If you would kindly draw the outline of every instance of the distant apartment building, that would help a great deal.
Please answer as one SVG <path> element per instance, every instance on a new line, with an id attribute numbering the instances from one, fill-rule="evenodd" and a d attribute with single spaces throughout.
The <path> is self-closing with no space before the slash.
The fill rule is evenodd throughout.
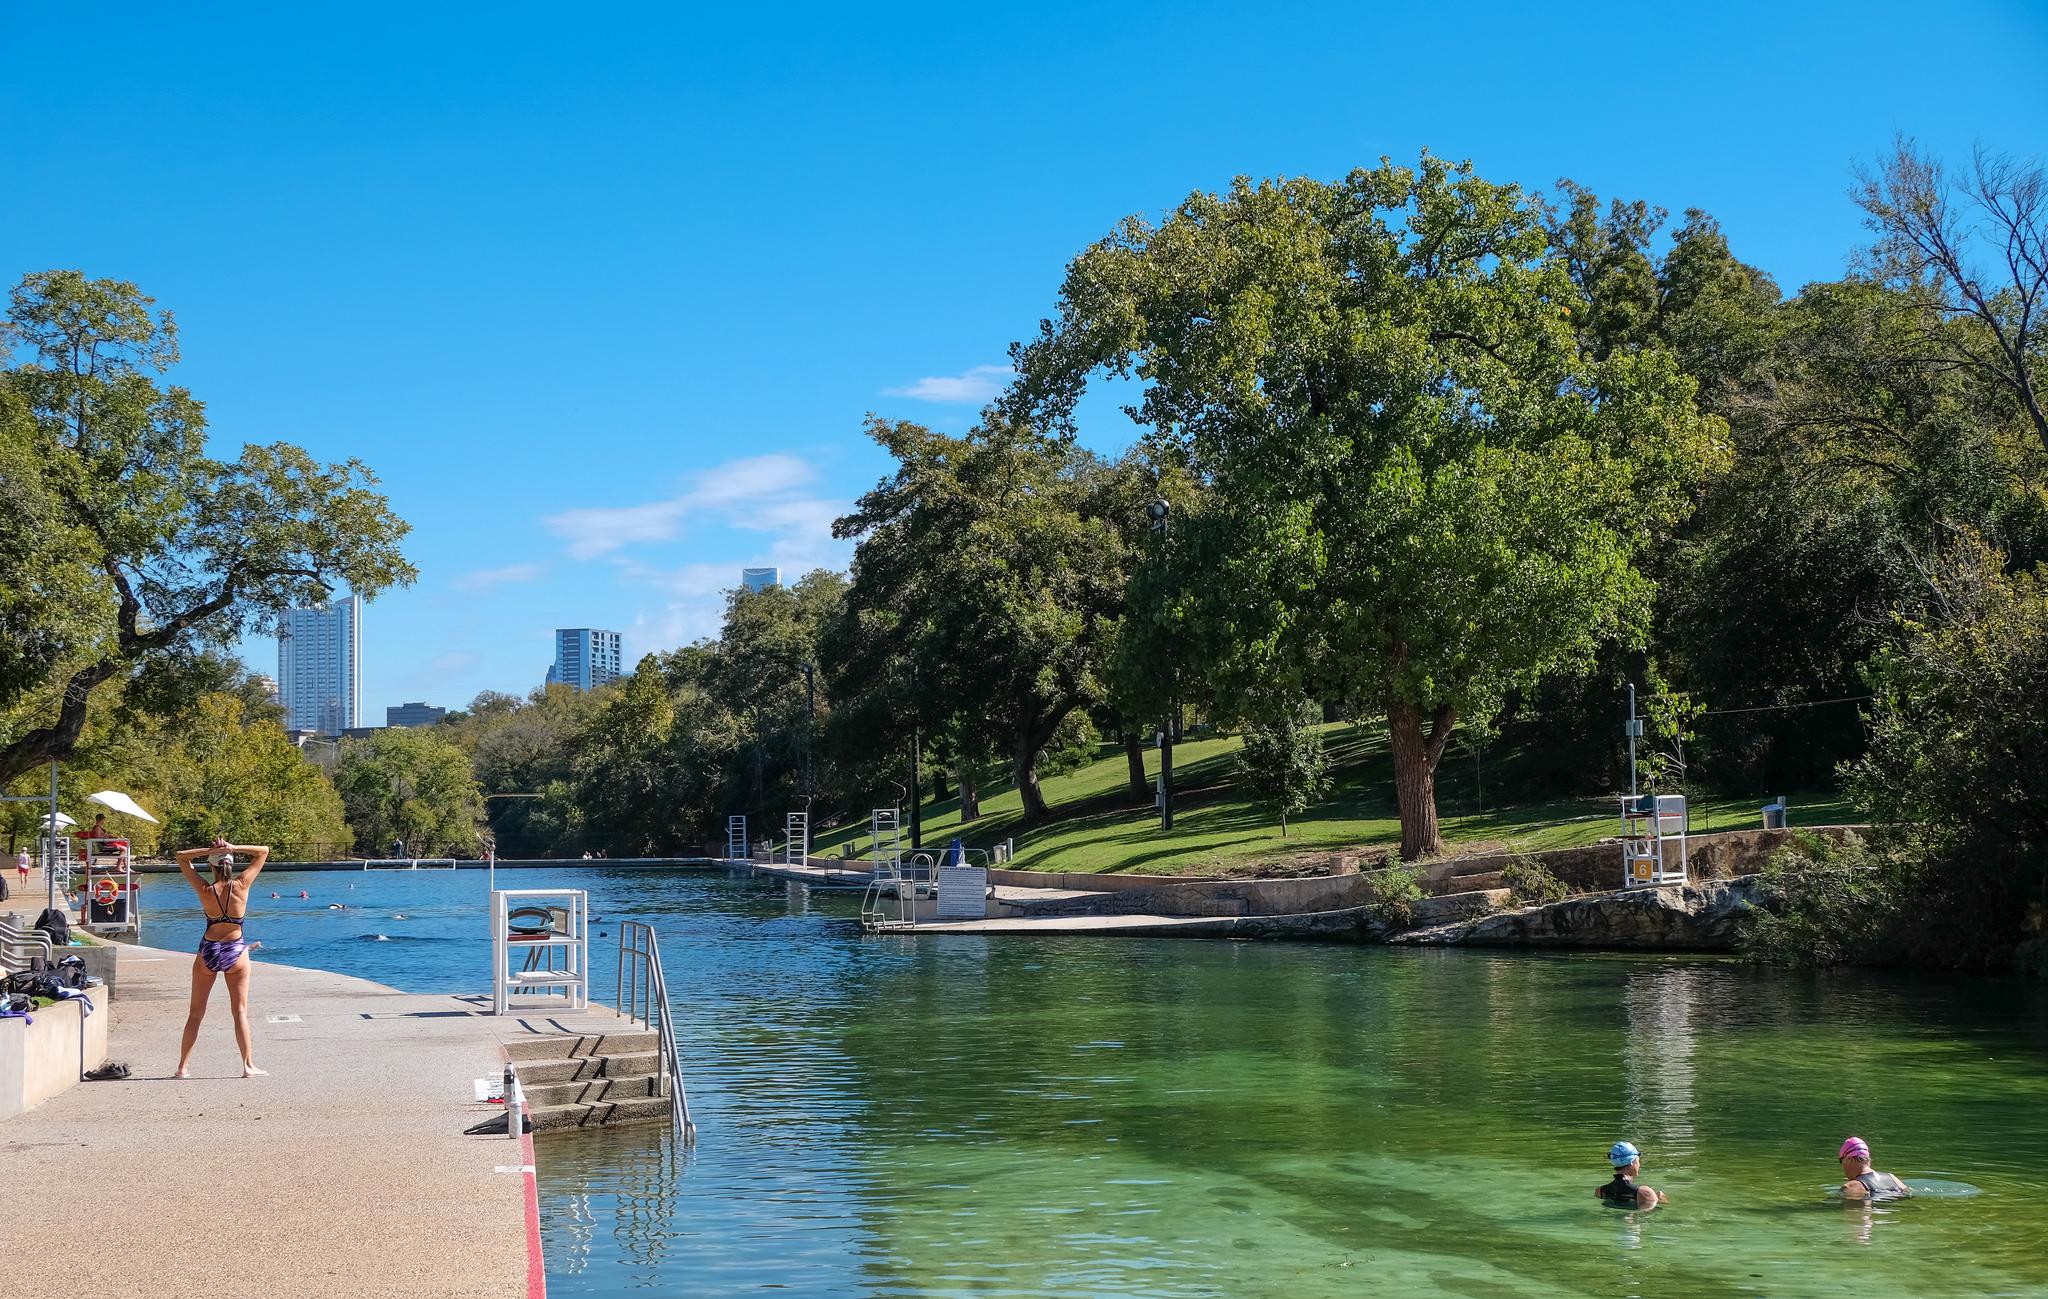
<path id="1" fill-rule="evenodd" d="M 386 727 L 420 727 L 436 725 L 445 717 L 446 709 L 421 702 L 408 702 L 395 706 L 386 706 Z"/>
<path id="2" fill-rule="evenodd" d="M 278 683 L 273 677 L 262 674 L 252 674 L 249 679 L 251 684 L 257 687 L 271 703 L 278 703 L 280 699 L 280 693 Z"/>
<path id="3" fill-rule="evenodd" d="M 352 595 L 317 606 L 286 610 L 279 629 L 278 700 L 285 712 L 284 727 L 335 736 L 359 724 L 361 685 L 361 598 Z"/>
<path id="4" fill-rule="evenodd" d="M 758 592 L 780 585 L 780 572 L 778 567 L 749 567 L 742 570 L 742 587 L 749 592 Z"/>
<path id="5" fill-rule="evenodd" d="M 548 684 L 568 684 L 582 692 L 617 680 L 621 675 L 621 637 L 619 632 L 599 629 L 557 629 L 555 636 L 555 659 L 547 674 Z"/>

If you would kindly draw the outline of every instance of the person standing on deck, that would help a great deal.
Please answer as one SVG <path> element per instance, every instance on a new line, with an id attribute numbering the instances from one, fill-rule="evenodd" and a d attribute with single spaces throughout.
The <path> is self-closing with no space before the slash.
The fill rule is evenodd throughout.
<path id="1" fill-rule="evenodd" d="M 19 850 L 16 862 L 16 869 L 22 883 L 25 887 L 30 875 L 31 865 L 31 855 L 28 848 L 24 847 Z"/>
<path id="2" fill-rule="evenodd" d="M 1655 1190 L 1636 1181 L 1640 1174 L 1640 1153 L 1629 1141 L 1616 1142 L 1607 1154 L 1614 1172 L 1612 1180 L 1595 1189 L 1596 1199 L 1609 1206 L 1628 1209 L 1653 1210 L 1669 1199 Z"/>
<path id="3" fill-rule="evenodd" d="M 234 845 L 217 836 L 209 847 L 177 852 L 177 866 L 198 897 L 203 919 L 202 932 L 192 968 L 190 1004 L 174 1078 L 188 1078 L 188 1068 L 215 979 L 224 976 L 228 990 L 234 1035 L 242 1059 L 244 1079 L 266 1074 L 253 1061 L 253 1037 L 248 1018 L 248 993 L 251 970 L 246 929 L 250 886 L 266 865 L 270 849 L 262 845 Z M 202 878 L 194 864 L 202 857 L 211 866 L 212 879 Z M 240 872 L 235 871 L 238 853 L 245 864 Z"/>

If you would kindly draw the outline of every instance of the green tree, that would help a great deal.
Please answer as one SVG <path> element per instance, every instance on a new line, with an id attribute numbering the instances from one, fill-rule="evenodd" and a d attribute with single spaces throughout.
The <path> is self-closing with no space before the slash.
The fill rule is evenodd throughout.
<path id="1" fill-rule="evenodd" d="M 1290 816 L 1297 816 L 1328 793 L 1330 782 L 1321 730 L 1321 709 L 1312 703 L 1298 700 L 1272 709 L 1270 717 L 1253 723 L 1244 732 L 1238 766 L 1241 781 L 1258 805 L 1276 816 L 1285 839 Z"/>
<path id="2" fill-rule="evenodd" d="M 365 738 L 343 740 L 335 777 L 358 850 L 380 856 L 394 838 L 402 838 L 415 856 L 435 851 L 471 851 L 476 847 L 483 806 L 469 755 L 434 728 L 384 728 Z"/>
<path id="3" fill-rule="evenodd" d="M 868 431 L 898 463 L 895 473 L 859 499 L 853 512 L 835 523 L 835 536 L 859 539 L 841 627 L 835 634 L 835 698 L 846 699 L 867 683 L 880 706 L 859 710 L 876 736 L 935 731 L 954 718 L 969 718 L 999 745 L 1010 764 L 1028 822 L 1050 815 L 1038 782 L 1037 759 L 1071 712 L 1092 706 L 1100 696 L 1099 668 L 1107 622 L 1122 601 L 1125 562 L 1119 530 L 1105 515 L 1120 499 L 1114 470 L 1076 447 L 998 422 L 957 439 L 908 422 L 872 421 Z"/>
<path id="4" fill-rule="evenodd" d="M 16 362 L 0 374 L 0 512 L 9 523 L 0 555 L 9 564 L 0 616 L 36 629 L 0 660 L 0 780 L 74 752 L 95 690 L 162 655 L 270 629 L 282 609 L 323 599 L 341 582 L 367 598 L 414 575 L 397 547 L 408 527 L 390 512 L 369 471 L 357 461 L 323 466 L 289 443 L 245 447 L 236 460 L 218 462 L 204 453 L 204 408 L 186 389 L 157 382 L 179 357 L 175 322 L 131 284 L 51 270 L 29 275 L 12 291 L 4 342 Z M 36 530 L 24 539 L 15 524 Z"/>
<path id="5" fill-rule="evenodd" d="M 2008 576 L 1999 553 L 1966 533 L 1943 557 L 1936 576 L 1934 610 L 1927 620 L 1909 622 L 1903 642 L 1873 662 L 1870 753 L 1852 770 L 1852 788 L 1877 820 L 1905 828 L 1916 870 L 1913 881 L 1911 954 L 1920 961 L 1944 964 L 2007 960 L 2021 943 L 2031 940 L 2043 969 L 2048 969 L 2048 938 L 2042 937 L 2048 910 L 2048 567 Z"/>
<path id="6" fill-rule="evenodd" d="M 247 702 L 234 694 L 211 693 L 200 696 L 191 711 L 163 729 L 164 748 L 157 808 L 165 842 L 176 845 L 202 844 L 218 833 L 239 841 L 258 841 L 280 846 L 280 851 L 344 848 L 351 838 L 342 800 L 325 774 L 306 759 L 270 715 L 251 715 Z"/>
<path id="7" fill-rule="evenodd" d="M 832 707 L 828 680 L 816 679 L 807 695 L 806 669 L 816 678 L 824 629 L 839 616 L 847 585 L 843 575 L 816 569 L 788 587 L 777 585 L 756 592 L 732 591 L 715 651 L 707 657 L 703 683 L 718 704 L 735 716 L 740 737 L 731 811 L 775 812 L 826 793 L 818 756 L 819 736 Z M 814 722 L 809 709 L 814 695 L 820 715 Z"/>
<path id="8" fill-rule="evenodd" d="M 1603 643 L 1643 638 L 1652 586 L 1636 565 L 1642 548 L 1688 510 L 1696 484 L 1725 458 L 1723 424 L 1695 409 L 1695 386 L 1666 351 L 1638 349 L 1589 356 L 1571 320 L 1585 302 L 1531 202 L 1519 191 L 1426 156 L 1416 169 L 1384 164 L 1337 181 L 1237 182 L 1226 195 L 1193 194 L 1159 227 L 1133 217 L 1073 262 L 1061 290 L 1059 317 L 1013 354 L 1019 375 L 1004 410 L 1068 432 L 1075 402 L 1096 370 L 1135 375 L 1145 387 L 1134 414 L 1209 484 L 1229 522 L 1229 566 L 1200 576 L 1229 611 L 1239 689 L 1298 678 L 1319 694 L 1368 702 L 1384 711 L 1392 739 L 1404 858 L 1440 851 L 1433 773 L 1459 718 L 1491 716 L 1506 692 L 1559 670 L 1585 670 Z"/>

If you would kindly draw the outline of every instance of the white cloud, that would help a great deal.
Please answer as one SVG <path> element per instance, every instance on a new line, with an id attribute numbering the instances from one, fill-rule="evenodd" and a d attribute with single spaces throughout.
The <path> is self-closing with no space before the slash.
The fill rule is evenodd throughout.
<path id="1" fill-rule="evenodd" d="M 457 576 L 453 583 L 456 589 L 467 592 L 485 592 L 500 586 L 534 581 L 544 572 L 543 565 L 528 563 L 474 571 Z"/>
<path id="2" fill-rule="evenodd" d="M 994 398 L 1014 375 L 1014 371 L 1009 365 L 982 365 L 972 367 L 959 375 L 922 377 L 907 385 L 885 389 L 883 395 L 939 403 L 984 403 Z"/>
<path id="3" fill-rule="evenodd" d="M 570 555 L 578 559 L 592 559 L 633 544 L 673 539 L 693 512 L 716 511 L 727 516 L 726 521 L 739 526 L 751 526 L 747 515 L 760 508 L 786 508 L 789 496 L 809 485 L 816 475 L 812 466 L 800 457 L 777 453 L 730 461 L 694 476 L 683 493 L 670 499 L 629 506 L 577 508 L 544 517 L 543 525 L 567 542 Z"/>

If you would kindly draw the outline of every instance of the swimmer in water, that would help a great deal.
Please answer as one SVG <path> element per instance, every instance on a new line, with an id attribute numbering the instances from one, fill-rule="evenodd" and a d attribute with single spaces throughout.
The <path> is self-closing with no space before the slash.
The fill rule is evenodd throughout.
<path id="1" fill-rule="evenodd" d="M 327 909 L 340 911 L 348 908 L 343 904 L 337 903 L 327 904 Z"/>
<path id="2" fill-rule="evenodd" d="M 308 899 L 310 896 L 306 890 L 302 889 L 297 896 L 302 899 Z"/>
<path id="3" fill-rule="evenodd" d="M 1841 1145 L 1837 1155 L 1845 1178 L 1842 1191 L 1845 1200 L 1888 1199 L 1909 1198 L 1912 1193 L 1909 1187 L 1894 1174 L 1874 1170 L 1871 1165 L 1871 1153 L 1868 1144 L 1861 1137 L 1849 1136 Z"/>
<path id="4" fill-rule="evenodd" d="M 394 913 L 393 919 L 403 920 L 409 918 L 403 913 Z"/>
<path id="5" fill-rule="evenodd" d="M 1610 1148 L 1608 1156 L 1615 1175 L 1611 1181 L 1596 1188 L 1596 1199 L 1611 1207 L 1649 1211 L 1668 1201 L 1668 1197 L 1636 1181 L 1640 1174 L 1640 1153 L 1630 1142 L 1620 1141 Z"/>

